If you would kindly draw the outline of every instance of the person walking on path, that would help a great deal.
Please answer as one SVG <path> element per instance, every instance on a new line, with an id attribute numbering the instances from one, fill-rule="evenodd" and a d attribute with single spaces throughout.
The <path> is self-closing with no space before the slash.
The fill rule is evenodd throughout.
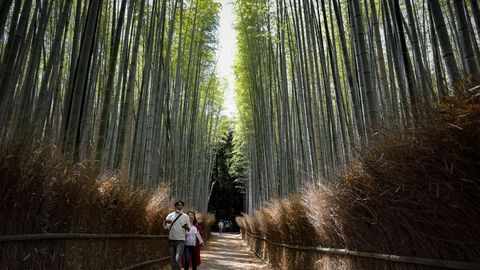
<path id="1" fill-rule="evenodd" d="M 185 270 L 188 270 L 191 265 L 193 270 L 196 270 L 198 265 L 200 264 L 200 248 L 203 244 L 203 240 L 201 234 L 201 228 L 196 219 L 195 212 L 189 210 L 188 215 L 191 225 L 190 229 L 187 233 L 185 243 L 185 262 L 184 266 Z"/>
<path id="2" fill-rule="evenodd" d="M 184 250 L 185 244 L 186 232 L 190 230 L 190 220 L 188 216 L 183 211 L 184 201 L 178 200 L 174 203 L 175 211 L 169 214 L 164 222 L 164 229 L 169 231 L 169 240 L 170 258 L 172 270 L 181 270 L 181 260 Z"/>
<path id="3" fill-rule="evenodd" d="M 221 219 L 218 223 L 218 226 L 220 235 L 221 235 L 224 227 L 224 224 L 222 220 Z"/>

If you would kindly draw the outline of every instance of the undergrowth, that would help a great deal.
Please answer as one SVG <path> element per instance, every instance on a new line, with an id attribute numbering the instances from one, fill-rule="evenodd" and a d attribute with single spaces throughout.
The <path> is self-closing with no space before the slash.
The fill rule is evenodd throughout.
<path id="1" fill-rule="evenodd" d="M 76 164 L 72 164 L 64 157 L 56 146 L 52 144 L 47 144 L 36 146 L 24 145 L 20 141 L 2 145 L 0 152 L 0 235 L 43 233 L 63 233 L 67 232 L 86 233 L 106 233 L 157 234 L 164 233 L 161 224 L 167 214 L 173 207 L 169 197 L 169 191 L 167 186 L 163 185 L 155 189 L 133 189 L 126 180 L 117 175 L 98 174 L 93 163 L 88 161 Z"/>
<path id="2" fill-rule="evenodd" d="M 447 98 L 442 104 L 436 104 L 433 114 L 414 128 L 407 128 L 403 132 L 393 131 L 378 132 L 356 161 L 351 164 L 349 171 L 330 184 L 313 183 L 304 188 L 302 194 L 286 199 L 278 199 L 271 202 L 251 216 L 246 215 L 236 220 L 244 232 L 264 236 L 270 241 L 296 245 L 329 247 L 367 252 L 461 261 L 479 260 L 480 256 L 480 235 L 477 228 L 480 220 L 480 94 L 474 94 L 464 99 Z M 293 249 L 285 249 L 263 244 L 247 236 L 251 247 L 266 257 L 270 264 L 280 269 L 439 269 L 412 264 L 392 263 L 387 261 L 308 252 L 301 253 Z"/>

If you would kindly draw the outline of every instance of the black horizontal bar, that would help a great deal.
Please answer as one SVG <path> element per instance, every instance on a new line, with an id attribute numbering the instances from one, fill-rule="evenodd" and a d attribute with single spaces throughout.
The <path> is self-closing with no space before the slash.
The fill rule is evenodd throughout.
<path id="1" fill-rule="evenodd" d="M 75 233 L 45 233 L 41 234 L 36 234 L 8 235 L 0 236 L 0 242 L 11 242 L 26 241 L 47 240 L 70 239 L 149 239 L 168 238 L 168 235 L 155 235 L 133 234 L 97 234 Z"/>

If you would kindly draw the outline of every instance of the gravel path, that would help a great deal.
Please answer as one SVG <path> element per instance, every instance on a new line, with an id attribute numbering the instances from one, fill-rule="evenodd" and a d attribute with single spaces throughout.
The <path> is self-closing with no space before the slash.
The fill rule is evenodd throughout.
<path id="1" fill-rule="evenodd" d="M 270 268 L 257 257 L 254 254 L 243 241 L 240 234 L 224 234 L 220 235 L 217 233 L 212 233 L 208 242 L 202 249 L 201 254 L 202 264 L 196 269 L 203 270 L 240 270 L 238 269 L 247 270 L 269 270 Z"/>

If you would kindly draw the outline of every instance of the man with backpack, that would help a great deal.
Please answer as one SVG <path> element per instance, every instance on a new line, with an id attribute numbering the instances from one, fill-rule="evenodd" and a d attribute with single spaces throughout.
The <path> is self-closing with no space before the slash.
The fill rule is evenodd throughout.
<path id="1" fill-rule="evenodd" d="M 177 200 L 174 205 L 175 207 L 175 211 L 169 214 L 164 222 L 164 229 L 169 231 L 169 240 L 170 258 L 172 270 L 181 270 L 182 265 L 181 260 L 184 251 L 185 243 L 186 233 L 190 228 L 190 220 L 188 216 L 183 211 L 184 202 L 180 200 Z"/>

